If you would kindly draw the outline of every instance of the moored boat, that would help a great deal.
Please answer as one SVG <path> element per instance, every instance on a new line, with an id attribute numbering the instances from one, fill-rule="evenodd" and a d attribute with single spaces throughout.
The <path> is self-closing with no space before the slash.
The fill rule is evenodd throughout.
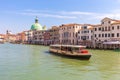
<path id="1" fill-rule="evenodd" d="M 85 51 L 86 46 L 76 45 L 50 45 L 49 51 L 52 53 L 54 53 L 54 54 L 63 56 L 73 58 L 85 60 L 89 60 L 91 56 L 91 52 L 90 54 L 86 49 Z"/>
<path id="2" fill-rule="evenodd" d="M 4 44 L 4 42 L 2 41 L 0 41 L 0 44 Z"/>

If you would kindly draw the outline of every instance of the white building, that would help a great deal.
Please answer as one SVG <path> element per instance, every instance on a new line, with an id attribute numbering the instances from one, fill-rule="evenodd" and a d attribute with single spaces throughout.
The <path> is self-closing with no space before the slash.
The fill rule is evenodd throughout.
<path id="1" fill-rule="evenodd" d="M 93 35 L 93 25 L 87 24 L 83 24 L 78 32 L 77 41 L 78 39 L 78 44 L 81 45 L 85 45 L 90 47 L 91 45 L 92 47 Z"/>
<path id="2" fill-rule="evenodd" d="M 95 36 L 94 40 L 96 44 L 97 47 L 105 47 L 103 44 L 103 42 L 114 41 L 120 41 L 120 20 L 111 19 L 106 17 L 107 18 L 105 18 L 101 20 L 101 24 L 97 25 L 94 26 L 94 38 Z"/>
<path id="3" fill-rule="evenodd" d="M 33 32 L 33 36 L 32 43 L 35 44 L 43 44 L 44 42 L 44 36 L 45 30 L 34 30 Z"/>
<path id="4" fill-rule="evenodd" d="M 105 19 L 101 20 L 101 24 L 100 25 L 96 25 L 94 29 L 95 36 L 95 40 L 98 41 L 109 41 L 113 40 L 111 41 L 116 40 L 120 40 L 120 21 L 111 19 L 109 18 L 103 18 Z"/>
<path id="5" fill-rule="evenodd" d="M 117 46 L 113 44 L 114 45 L 107 45 L 107 46 L 102 43 L 107 42 L 108 42 L 112 41 L 110 42 L 116 41 L 120 41 L 120 20 L 111 19 L 106 17 L 107 18 L 102 19 L 100 24 L 95 25 L 87 24 L 83 24 L 80 29 L 79 29 L 77 38 L 78 42 L 78 44 L 82 45 L 86 45 L 88 47 L 103 48 L 114 48 L 112 47 L 111 46 L 117 47 L 120 46 L 119 43 Z"/>

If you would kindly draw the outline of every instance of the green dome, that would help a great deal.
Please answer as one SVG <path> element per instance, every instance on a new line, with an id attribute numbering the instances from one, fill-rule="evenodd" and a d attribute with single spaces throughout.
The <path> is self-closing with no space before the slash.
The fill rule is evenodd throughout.
<path id="1" fill-rule="evenodd" d="M 42 26 L 38 23 L 34 23 L 31 27 L 31 30 L 42 30 Z"/>
<path id="2" fill-rule="evenodd" d="M 31 26 L 31 30 L 43 30 L 42 27 L 38 22 L 38 18 L 36 16 L 35 23 Z"/>

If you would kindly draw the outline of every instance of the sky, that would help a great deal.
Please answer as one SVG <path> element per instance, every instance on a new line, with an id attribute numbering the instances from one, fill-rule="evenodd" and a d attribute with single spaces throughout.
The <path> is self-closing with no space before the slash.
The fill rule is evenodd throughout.
<path id="1" fill-rule="evenodd" d="M 48 29 L 52 26 L 58 26 L 62 24 L 74 23 L 83 24 L 100 24 L 101 19 L 105 18 L 103 17 L 108 17 L 114 19 L 119 19 L 120 21 L 120 0 L 0 0 L 0 34 L 2 34 L 6 33 L 6 30 L 8 30 L 15 34 L 23 31 L 30 30 L 31 26 L 34 22 L 35 17 L 37 16 L 39 20 L 39 22 L 42 26 L 46 25 Z"/>

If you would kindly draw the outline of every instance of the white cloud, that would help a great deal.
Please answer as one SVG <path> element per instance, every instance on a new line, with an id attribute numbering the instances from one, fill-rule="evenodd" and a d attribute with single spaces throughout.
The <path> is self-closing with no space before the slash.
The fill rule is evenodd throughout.
<path id="1" fill-rule="evenodd" d="M 70 12 L 66 11 L 56 11 L 42 10 L 31 10 L 27 9 L 29 10 L 25 10 L 21 12 L 17 13 L 18 14 L 24 15 L 33 16 L 46 17 L 54 18 L 67 19 L 77 19 L 81 17 L 79 16 L 90 16 L 95 14 L 96 13 L 87 12 L 73 11 L 68 11 Z"/>
<path id="2" fill-rule="evenodd" d="M 93 18 L 100 19 L 104 19 L 102 18 L 107 17 L 115 19 L 120 19 L 120 10 L 116 9 L 117 10 L 114 10 L 108 13 L 97 13 L 93 15 L 95 17 Z"/>
<path id="3" fill-rule="evenodd" d="M 64 11 L 59 13 L 63 14 L 76 15 L 93 15 L 95 13 L 90 12 L 86 12 L 76 11 L 66 12 Z"/>
<path id="4" fill-rule="evenodd" d="M 26 15 L 33 16 L 46 17 L 56 18 L 67 19 L 76 19 L 78 17 L 74 16 L 70 16 L 62 15 L 53 14 L 41 13 L 28 13 L 22 12 L 24 13 L 20 13 L 18 14 Z"/>
<path id="5" fill-rule="evenodd" d="M 75 11 L 57 11 L 43 10 L 32 10 L 28 9 L 28 10 L 17 11 L 13 11 L 12 13 L 21 15 L 30 16 L 46 17 L 51 18 L 66 19 L 71 19 L 72 20 L 73 19 L 77 21 L 79 20 L 80 21 L 84 20 L 82 21 L 89 21 L 87 20 L 91 21 L 90 20 L 94 22 L 94 21 L 99 20 L 99 21 L 105 17 L 107 17 L 115 19 L 120 19 L 120 13 L 119 15 L 120 11 L 119 9 L 117 9 L 112 11 L 108 13 L 101 13 L 89 12 Z"/>

